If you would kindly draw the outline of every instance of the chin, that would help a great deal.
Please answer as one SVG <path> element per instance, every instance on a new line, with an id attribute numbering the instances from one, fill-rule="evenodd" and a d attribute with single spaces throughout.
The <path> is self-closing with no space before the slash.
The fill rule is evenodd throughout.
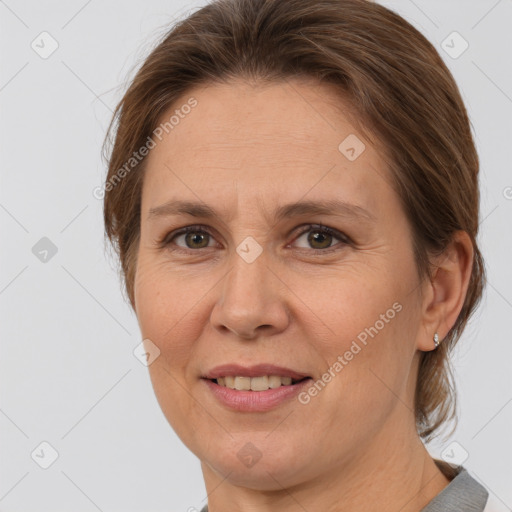
<path id="1" fill-rule="evenodd" d="M 217 444 L 215 453 L 204 454 L 196 454 L 205 465 L 222 479 L 226 478 L 231 484 L 259 491 L 280 491 L 285 487 L 291 487 L 301 484 L 311 478 L 311 464 L 303 460 L 297 460 L 297 455 L 301 452 L 299 448 L 294 447 L 290 444 L 285 445 L 281 444 L 281 451 L 274 446 L 270 447 L 267 441 L 267 448 L 259 450 L 251 441 L 243 442 L 236 441 L 235 443 L 230 439 L 229 447 L 240 444 L 243 448 L 235 449 L 224 449 Z M 260 441 L 258 446 L 263 446 L 264 442 Z"/>

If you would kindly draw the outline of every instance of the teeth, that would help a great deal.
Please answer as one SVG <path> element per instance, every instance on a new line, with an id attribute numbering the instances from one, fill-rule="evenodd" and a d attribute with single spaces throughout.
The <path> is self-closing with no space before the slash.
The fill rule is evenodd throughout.
<path id="1" fill-rule="evenodd" d="M 259 377 L 251 378 L 251 390 L 256 391 L 261 391 L 269 389 L 269 377 L 267 376 L 261 376 L 263 377 Z"/>
<path id="2" fill-rule="evenodd" d="M 277 388 L 281 386 L 281 377 L 277 376 L 270 376 L 268 379 L 268 384 L 271 389 Z"/>
<path id="3" fill-rule="evenodd" d="M 282 385 L 291 385 L 292 381 L 292 378 L 273 375 L 271 376 L 262 376 L 250 378 L 251 377 L 235 376 L 228 376 L 217 378 L 217 384 L 232 389 L 241 390 L 264 391 L 268 389 L 274 389 L 279 387 Z"/>
<path id="4" fill-rule="evenodd" d="M 247 377 L 241 377 L 237 376 L 234 380 L 234 388 L 238 390 L 250 390 L 251 388 L 251 378 Z"/>

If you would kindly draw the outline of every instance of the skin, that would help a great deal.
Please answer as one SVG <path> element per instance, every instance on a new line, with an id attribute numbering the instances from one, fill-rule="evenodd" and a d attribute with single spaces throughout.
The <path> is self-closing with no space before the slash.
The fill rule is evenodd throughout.
<path id="1" fill-rule="evenodd" d="M 328 511 L 418 511 L 449 483 L 424 447 L 415 429 L 413 401 L 420 351 L 434 350 L 433 335 L 438 331 L 441 341 L 458 317 L 466 292 L 472 260 L 471 242 L 464 232 L 457 233 L 447 251 L 435 261 L 438 267 L 432 280 L 419 278 L 413 255 L 411 229 L 396 192 L 392 189 L 383 145 L 369 143 L 350 121 L 347 108 L 329 86 L 295 80 L 267 85 L 240 80 L 190 90 L 162 119 L 166 119 L 192 95 L 199 103 L 149 154 L 142 192 L 141 233 L 134 289 L 135 308 L 142 334 L 159 348 L 161 354 L 149 367 L 151 382 L 164 415 L 183 442 L 201 461 L 210 512 L 323 510 Z M 253 364 L 271 362 L 320 378 L 366 327 L 373 326 L 397 302 L 402 308 L 307 405 L 294 399 L 268 412 L 235 412 L 218 403 L 200 377 L 213 367 L 225 363 Z M 280 204 L 301 200 L 339 199 L 365 209 L 372 218 L 332 214 L 292 216 L 274 223 L 271 215 Z M 149 216 L 149 210 L 176 198 L 205 203 L 220 212 L 215 218 L 198 218 L 187 215 Z M 349 161 L 337 148 L 349 134 L 356 134 L 367 148 L 355 161 Z M 333 236 L 308 243 L 308 234 L 317 234 L 315 228 L 300 234 L 311 223 L 334 228 L 350 238 L 349 244 Z M 235 250 L 249 235 L 262 247 L 262 254 L 250 265 Z M 242 464 L 236 453 L 250 441 L 262 455 L 251 468 Z M 176 229 L 201 224 L 211 230 L 189 236 L 168 237 Z M 158 243 L 167 236 L 166 248 Z"/>

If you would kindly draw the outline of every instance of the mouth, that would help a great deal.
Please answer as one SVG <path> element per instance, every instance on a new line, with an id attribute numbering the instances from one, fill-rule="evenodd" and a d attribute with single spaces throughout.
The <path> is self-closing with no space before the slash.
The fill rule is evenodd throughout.
<path id="1" fill-rule="evenodd" d="M 237 364 L 227 364 L 215 367 L 201 377 L 222 388 L 227 388 L 226 391 L 230 390 L 243 392 L 244 391 L 262 392 L 282 388 L 290 388 L 299 384 L 308 379 L 312 379 L 310 375 L 281 366 L 277 366 L 273 364 L 262 363 L 248 367 Z"/>
<path id="2" fill-rule="evenodd" d="M 223 407 L 227 407 L 230 411 L 241 412 L 264 413 L 286 404 L 291 408 L 294 403 L 293 398 L 298 396 L 312 382 L 312 378 L 308 375 L 298 373 L 294 371 L 272 365 L 259 365 L 248 368 L 237 365 L 228 365 L 214 369 L 200 379 L 206 384 L 205 390 L 215 398 Z"/>
<path id="3" fill-rule="evenodd" d="M 285 386 L 292 386 L 311 378 L 307 376 L 300 378 L 293 378 L 288 376 L 274 375 L 264 375 L 252 377 L 244 376 L 225 375 L 220 377 L 207 379 L 217 385 L 238 391 L 253 391 L 255 392 L 266 391 L 270 389 L 276 389 Z"/>

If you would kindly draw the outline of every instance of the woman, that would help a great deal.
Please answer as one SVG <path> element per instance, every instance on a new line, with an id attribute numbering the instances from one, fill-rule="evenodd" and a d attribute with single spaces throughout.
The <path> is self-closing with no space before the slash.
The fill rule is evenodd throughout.
<path id="1" fill-rule="evenodd" d="M 147 352 L 151 381 L 165 417 L 188 448 L 200 459 L 209 501 L 202 511 L 356 511 L 483 511 L 489 494 L 462 468 L 432 459 L 424 446 L 454 414 L 448 357 L 480 299 L 484 280 L 483 260 L 476 242 L 478 227 L 478 160 L 466 110 L 453 78 L 433 46 L 405 20 L 384 7 L 362 0 L 225 0 L 209 4 L 175 26 L 148 57 L 119 104 L 111 128 L 115 133 L 105 190 L 104 210 L 106 233 L 119 252 L 127 294 L 138 319 Z"/>

